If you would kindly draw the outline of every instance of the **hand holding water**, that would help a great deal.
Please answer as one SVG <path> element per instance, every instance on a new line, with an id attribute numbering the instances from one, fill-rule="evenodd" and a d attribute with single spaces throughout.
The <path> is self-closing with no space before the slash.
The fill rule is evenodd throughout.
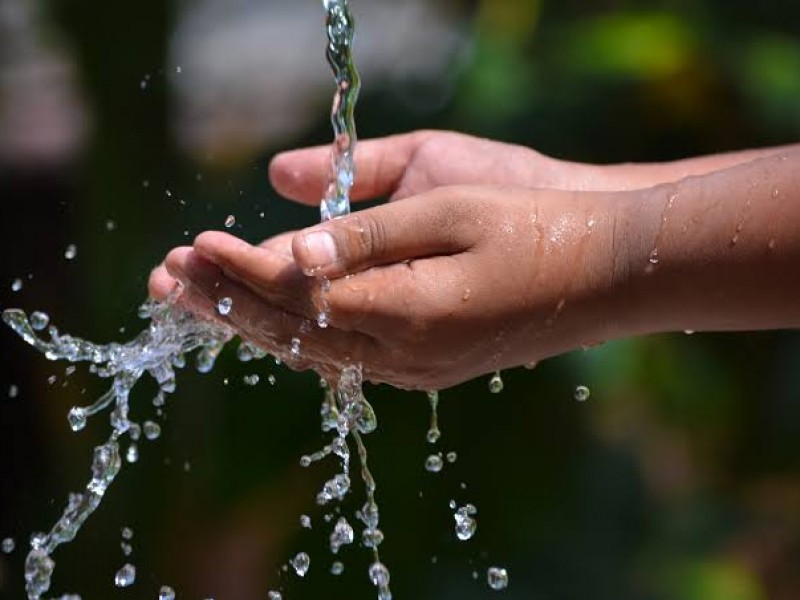
<path id="1" fill-rule="evenodd" d="M 466 169 L 470 162 L 435 152 L 416 166 L 420 151 L 380 153 L 381 144 L 408 143 L 413 137 L 364 144 L 357 158 L 360 182 L 354 191 L 356 199 L 385 194 L 399 200 L 318 225 L 292 236 L 284 234 L 256 248 L 222 232 L 201 234 L 193 248 L 177 249 L 166 260 L 167 271 L 188 285 L 184 300 L 211 317 L 219 297 L 233 297 L 235 308 L 226 318 L 244 337 L 302 367 L 333 373 L 344 361 L 362 362 L 366 378 L 408 388 L 439 389 L 500 368 L 533 362 L 566 351 L 621 336 L 680 330 L 719 330 L 796 327 L 800 321 L 795 299 L 800 293 L 800 281 L 789 276 L 800 262 L 800 158 L 796 149 L 670 184 L 630 191 L 584 192 L 534 189 L 530 170 L 523 159 L 514 169 L 514 156 Z M 310 149 L 279 157 L 270 169 L 277 188 L 290 197 L 309 202 L 311 189 L 322 182 L 323 154 Z M 329 328 L 320 330 L 313 322 L 320 308 L 319 275 L 331 280 L 328 298 Z M 171 280 L 162 269 L 151 280 L 152 293 L 163 296 Z M 506 179 L 508 186 L 462 185 L 469 179 Z M 649 175 L 658 181 L 666 166 L 652 167 Z M 292 340 L 300 340 L 300 357 L 291 357 Z M 492 143 L 466 138 L 465 153 L 471 144 Z M 710 161 L 724 166 L 729 157 Z M 320 170 L 318 181 L 309 175 Z"/>

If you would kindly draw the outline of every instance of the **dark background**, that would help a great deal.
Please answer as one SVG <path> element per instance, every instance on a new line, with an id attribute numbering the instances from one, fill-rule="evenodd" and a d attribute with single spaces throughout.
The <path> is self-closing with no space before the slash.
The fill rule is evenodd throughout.
<path id="1" fill-rule="evenodd" d="M 459 460 L 436 475 L 424 471 L 428 407 L 425 395 L 369 387 L 381 426 L 368 440 L 386 540 L 381 549 L 397 598 L 592 600 L 788 600 L 800 598 L 800 343 L 797 332 L 763 333 L 671 335 L 619 341 L 504 374 L 505 391 L 492 396 L 486 377 L 441 393 L 442 451 L 457 450 Z M 800 137 L 800 4 L 778 0 L 588 1 L 485 0 L 475 3 L 443 2 L 443 18 L 465 41 L 439 78 L 365 81 L 357 121 L 362 139 L 425 127 L 447 128 L 523 144 L 555 156 L 594 162 L 657 160 L 795 141 Z M 330 140 L 326 106 L 333 84 L 324 78 L 318 111 L 300 131 L 241 149 L 229 139 L 212 153 L 179 143 L 174 126 L 182 105 L 173 99 L 168 39 L 184 7 L 150 0 L 118 5 L 86 0 L 42 5 L 36 32 L 70 59 L 78 104 L 88 124 L 71 150 L 43 155 L 7 151 L 0 165 L 0 306 L 47 311 L 61 329 L 97 341 L 128 340 L 145 325 L 136 316 L 150 270 L 169 249 L 236 214 L 236 232 L 252 241 L 318 220 L 317 210 L 290 205 L 271 190 L 265 175 L 269 158 L 277 150 Z M 343 550 L 344 576 L 329 576 L 328 529 L 313 499 L 335 466 L 330 462 L 301 470 L 297 458 L 324 445 L 317 418 L 321 393 L 313 373 L 296 374 L 267 361 L 238 364 L 231 346 L 210 375 L 181 371 L 158 441 L 141 444 L 139 463 L 125 466 L 103 504 L 73 543 L 56 551 L 55 593 L 78 592 L 85 598 L 155 598 L 162 583 L 175 587 L 179 598 L 264 599 L 268 589 L 282 589 L 286 598 L 375 598 L 366 576 L 367 552 L 354 547 Z M 106 416 L 96 417 L 80 435 L 68 431 L 67 408 L 87 403 L 105 388 L 82 368 L 66 377 L 66 364 L 47 362 L 5 328 L 0 333 L 0 535 L 14 537 L 18 550 L 0 557 L 0 598 L 23 598 L 23 562 L 29 533 L 50 528 L 70 492 L 80 490 L 88 479 L 91 448 L 107 436 Z M 449 499 L 477 504 L 479 528 L 472 542 L 456 541 Z M 119 549 L 122 526 L 132 527 L 137 584 L 121 591 L 113 586 L 113 575 L 127 560 Z M 299 549 L 311 553 L 311 571 L 303 582 L 279 569 Z M 507 566 L 512 582 L 505 592 L 489 591 L 484 576 L 489 565 Z M 135 419 L 152 418 L 149 384 L 142 384 L 132 402 Z M 322 21 L 318 36 L 294 40 L 322 63 Z M 37 120 L 62 106 L 45 84 Z M 572 392 L 580 383 L 592 388 L 589 402 L 575 403 Z M 14 89 L 7 79 L 0 89 L 0 113 Z M 358 490 L 343 507 L 348 518 L 362 501 Z M 0 63 L 8 74 L 17 55 L 5 52 Z M 299 527 L 302 512 L 314 519 L 311 533 Z M 250 372 L 262 376 L 255 388 L 241 382 Z M 63 249 L 76 243 L 77 259 L 66 261 Z M 25 282 L 21 292 L 10 291 L 17 276 Z M 282 92 L 292 94 L 291 77 Z"/>

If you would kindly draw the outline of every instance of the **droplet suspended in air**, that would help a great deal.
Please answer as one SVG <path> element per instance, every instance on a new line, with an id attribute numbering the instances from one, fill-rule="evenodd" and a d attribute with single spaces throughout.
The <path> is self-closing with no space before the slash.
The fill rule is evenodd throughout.
<path id="1" fill-rule="evenodd" d="M 223 297 L 218 301 L 217 308 L 219 314 L 223 316 L 227 316 L 231 312 L 233 304 L 233 300 L 229 297 Z"/>
<path id="2" fill-rule="evenodd" d="M 390 580 L 390 574 L 388 568 L 383 564 L 376 561 L 369 567 L 369 577 L 375 587 L 384 587 L 388 585 Z"/>
<path id="3" fill-rule="evenodd" d="M 14 539 L 10 537 L 5 537 L 0 545 L 0 548 L 4 554 L 11 554 L 15 550 L 16 544 Z"/>
<path id="4" fill-rule="evenodd" d="M 277 591 L 269 591 L 268 594 L 268 600 L 282 600 L 282 595 Z"/>
<path id="5" fill-rule="evenodd" d="M 68 414 L 68 422 L 73 432 L 77 432 L 81 430 L 86 426 L 87 418 L 86 411 L 84 408 L 75 406 L 71 408 Z"/>
<path id="6" fill-rule="evenodd" d="M 46 313 L 39 311 L 34 311 L 30 316 L 29 321 L 32 328 L 37 331 L 40 331 L 45 329 L 49 323 L 49 317 Z"/>
<path id="7" fill-rule="evenodd" d="M 334 561 L 336 562 L 332 563 L 330 571 L 332 575 L 336 576 L 341 575 L 344 571 L 344 567 L 343 563 L 339 561 Z"/>
<path id="8" fill-rule="evenodd" d="M 243 381 L 245 385 L 251 386 L 255 386 L 259 383 L 260 379 L 259 375 L 255 374 L 250 374 L 252 375 L 247 375 L 243 377 Z"/>
<path id="9" fill-rule="evenodd" d="M 425 468 L 428 472 L 437 473 L 441 471 L 443 467 L 444 463 L 441 456 L 437 454 L 433 454 L 428 456 L 425 462 Z"/>
<path id="10" fill-rule="evenodd" d="M 494 567 L 490 567 L 487 572 L 487 582 L 490 588 L 497 591 L 505 589 L 508 585 L 509 580 L 507 572 L 505 568 Z"/>
<path id="11" fill-rule="evenodd" d="M 501 375 L 497 370 L 491 378 L 489 384 L 489 389 L 491 393 L 495 394 L 499 393 L 503 391 L 504 385 Z"/>
<path id="12" fill-rule="evenodd" d="M 21 290 L 23 288 L 23 284 L 22 279 L 18 278 L 17 278 L 15 279 L 14 279 L 11 285 L 11 289 L 13 292 L 17 292 Z"/>
<path id="13" fill-rule="evenodd" d="M 72 260 L 76 258 L 77 254 L 77 248 L 75 244 L 69 244 L 66 248 L 64 253 L 64 257 L 68 260 Z"/>
<path id="14" fill-rule="evenodd" d="M 143 431 L 146 438 L 151 441 L 155 440 L 159 438 L 161 433 L 161 428 L 159 424 L 153 421 L 145 421 L 143 425 Z"/>
<path id="15" fill-rule="evenodd" d="M 117 588 L 123 588 L 128 587 L 134 583 L 136 579 L 136 567 L 130 563 L 126 563 L 115 575 L 114 581 Z"/>
<path id="16" fill-rule="evenodd" d="M 587 386 L 580 385 L 575 388 L 574 396 L 575 400 L 579 402 L 584 402 L 590 398 L 591 392 Z"/>
<path id="17" fill-rule="evenodd" d="M 467 504 L 456 511 L 454 515 L 455 523 L 455 530 L 457 538 L 462 541 L 467 541 L 473 537 L 477 529 L 477 523 L 473 516 L 477 513 L 477 509 L 471 504 Z"/>
<path id="18" fill-rule="evenodd" d="M 447 453 L 446 458 L 447 462 L 451 463 L 452 464 L 456 462 L 457 460 L 457 453 L 454 451 L 452 451 Z"/>
<path id="19" fill-rule="evenodd" d="M 308 554 L 304 552 L 300 552 L 291 560 L 291 564 L 297 575 L 301 577 L 305 576 L 310 566 L 310 558 Z"/>
<path id="20" fill-rule="evenodd" d="M 224 224 L 226 228 L 230 228 L 234 226 L 236 223 L 236 219 L 234 215 L 228 215 L 226 219 L 225 220 Z"/>
<path id="21" fill-rule="evenodd" d="M 169 586 L 165 585 L 160 588 L 159 593 L 159 600 L 174 600 L 176 595 L 174 589 Z"/>
<path id="22" fill-rule="evenodd" d="M 306 529 L 310 529 L 312 528 L 312 524 L 311 519 L 309 516 L 304 514 L 305 515 L 301 515 L 300 520 L 301 527 L 305 528 Z"/>

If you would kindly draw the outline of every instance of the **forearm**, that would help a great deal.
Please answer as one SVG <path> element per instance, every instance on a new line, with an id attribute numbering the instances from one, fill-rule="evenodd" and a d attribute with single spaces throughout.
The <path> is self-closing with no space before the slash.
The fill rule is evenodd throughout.
<path id="1" fill-rule="evenodd" d="M 800 327 L 800 149 L 796 148 L 727 169 L 629 195 L 620 231 L 626 238 L 626 261 L 617 267 L 616 276 L 625 301 L 618 304 L 628 313 L 617 316 L 627 334 L 682 330 L 738 330 Z"/>
<path id="2" fill-rule="evenodd" d="M 787 154 L 800 150 L 800 144 L 756 149 L 710 155 L 659 163 L 636 163 L 605 165 L 593 165 L 564 161 L 560 161 L 557 171 L 563 179 L 561 183 L 564 189 L 573 189 L 589 191 L 607 191 L 644 189 L 665 183 L 675 182 L 688 177 L 704 175 L 719 170 L 723 170 L 755 160 L 781 154 Z"/>

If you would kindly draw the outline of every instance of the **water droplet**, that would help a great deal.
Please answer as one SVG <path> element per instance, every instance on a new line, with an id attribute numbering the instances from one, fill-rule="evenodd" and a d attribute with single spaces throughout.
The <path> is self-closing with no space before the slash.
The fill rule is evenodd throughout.
<path id="1" fill-rule="evenodd" d="M 127 562 L 115 575 L 114 581 L 117 588 L 123 588 L 128 587 L 134 583 L 136 578 L 136 567 L 133 565 Z"/>
<path id="2" fill-rule="evenodd" d="M 138 446 L 136 443 L 131 443 L 127 450 L 126 455 L 126 459 L 128 463 L 132 464 L 137 462 L 139 457 Z"/>
<path id="3" fill-rule="evenodd" d="M 300 346 L 301 343 L 299 338 L 295 337 L 291 339 L 291 349 L 290 351 L 292 359 L 296 360 L 300 358 L 301 353 Z"/>
<path id="4" fill-rule="evenodd" d="M 695 332 L 696 331 L 689 329 L 687 329 L 683 332 L 687 335 L 693 335 Z"/>
<path id="5" fill-rule="evenodd" d="M 332 553 L 336 554 L 342 546 L 352 544 L 354 539 L 354 532 L 352 527 L 348 522 L 345 517 L 340 517 L 335 526 L 333 531 L 330 536 L 330 548 Z"/>
<path id="6" fill-rule="evenodd" d="M 306 468 L 310 466 L 312 462 L 311 457 L 307 455 L 303 455 L 300 459 L 300 466 Z"/>
<path id="7" fill-rule="evenodd" d="M 429 429 L 426 435 L 426 439 L 430 444 L 434 444 L 441 438 L 441 433 L 439 429 Z"/>
<path id="8" fill-rule="evenodd" d="M 778 188 L 774 188 L 771 194 L 772 198 L 776 198 L 778 197 L 780 193 Z"/>
<path id="9" fill-rule="evenodd" d="M 19 278 L 15 278 L 17 279 L 14 279 L 11 285 L 11 289 L 13 292 L 17 292 L 21 290 L 23 287 L 23 283 L 21 279 Z"/>
<path id="10" fill-rule="evenodd" d="M 300 519 L 300 523 L 302 527 L 306 529 L 310 529 L 312 528 L 312 524 L 311 519 L 309 516 L 304 514 L 305 515 L 301 515 Z"/>
<path id="11" fill-rule="evenodd" d="M 444 463 L 441 456 L 437 454 L 433 454 L 428 456 L 425 462 L 425 468 L 428 472 L 437 473 L 441 471 L 443 467 Z"/>
<path id="12" fill-rule="evenodd" d="M 471 503 L 459 508 L 454 514 L 455 524 L 455 530 L 457 538 L 462 541 L 467 541 L 473 537 L 477 529 L 477 523 L 473 516 L 477 513 L 477 509 Z"/>
<path id="13" fill-rule="evenodd" d="M 490 380 L 489 385 L 489 389 L 491 393 L 495 394 L 499 393 L 503 391 L 504 385 L 500 372 L 499 371 L 494 373 Z"/>
<path id="14" fill-rule="evenodd" d="M 217 308 L 219 314 L 223 316 L 227 316 L 231 312 L 233 304 L 233 300 L 229 297 L 223 297 L 218 301 Z"/>
<path id="15" fill-rule="evenodd" d="M 648 259 L 648 260 L 651 265 L 656 265 L 658 264 L 660 259 L 659 256 L 659 252 L 658 248 L 654 248 L 650 253 Z"/>
<path id="16" fill-rule="evenodd" d="M 77 248 L 75 244 L 69 244 L 66 248 L 64 253 L 64 257 L 68 260 L 72 260 L 76 258 L 77 254 Z"/>
<path id="17" fill-rule="evenodd" d="M 575 388 L 574 396 L 575 400 L 579 402 L 583 402 L 589 399 L 591 393 L 589 388 L 586 386 L 580 385 Z"/>
<path id="18" fill-rule="evenodd" d="M 267 378 L 269 384 L 273 386 L 276 384 L 276 379 L 274 375 L 270 374 Z"/>
<path id="19" fill-rule="evenodd" d="M 143 431 L 146 438 L 151 441 L 155 440 L 159 438 L 161 433 L 161 428 L 159 424 L 153 421 L 144 421 L 143 427 Z"/>
<path id="20" fill-rule="evenodd" d="M 291 564 L 298 576 L 303 577 L 306 575 L 310 566 L 310 558 L 308 554 L 304 552 L 300 552 L 291 560 Z"/>
<path id="21" fill-rule="evenodd" d="M 269 591 L 268 594 L 268 600 L 282 600 L 282 595 L 277 591 Z"/>
<path id="22" fill-rule="evenodd" d="M 225 220 L 224 225 L 226 228 L 230 228 L 234 226 L 236 223 L 236 219 L 234 215 L 228 215 L 226 219 Z"/>
<path id="23" fill-rule="evenodd" d="M 19 393 L 19 389 L 17 385 L 13 384 L 9 386 L 8 391 L 8 397 L 12 399 L 17 397 Z"/>
<path id="24" fill-rule="evenodd" d="M 86 411 L 84 408 L 75 406 L 71 408 L 68 414 L 68 422 L 73 432 L 77 432 L 81 430 L 86 426 L 87 418 Z"/>
<path id="25" fill-rule="evenodd" d="M 509 580 L 507 572 L 505 568 L 494 567 L 490 567 L 487 572 L 487 582 L 490 588 L 494 590 L 504 590 L 508 585 Z"/>
<path id="26" fill-rule="evenodd" d="M 362 542 L 365 547 L 370 548 L 377 548 L 384 541 L 384 535 L 380 529 L 372 527 L 366 527 L 362 533 Z"/>
<path id="27" fill-rule="evenodd" d="M 329 325 L 329 317 L 327 311 L 320 311 L 317 316 L 317 324 L 319 328 L 326 329 Z"/>
<path id="28" fill-rule="evenodd" d="M 457 459 L 457 453 L 454 451 L 452 451 L 447 453 L 446 458 L 449 463 L 455 463 Z"/>
<path id="29" fill-rule="evenodd" d="M 115 221 L 111 220 L 107 220 L 105 224 L 105 227 L 108 232 L 113 231 L 116 229 L 116 225 Z"/>
<path id="30" fill-rule="evenodd" d="M 175 67 L 175 72 L 179 74 L 182 72 L 182 67 L 178 65 L 178 66 Z"/>
<path id="31" fill-rule="evenodd" d="M 332 563 L 330 571 L 332 575 L 337 576 L 342 574 L 344 570 L 344 566 L 342 562 L 338 561 L 334 561 L 336 562 Z"/>
<path id="32" fill-rule="evenodd" d="M 5 537 L 0 545 L 0 549 L 6 554 L 11 554 L 15 549 L 16 545 L 14 539 L 10 537 Z"/>
<path id="33" fill-rule="evenodd" d="M 254 386 L 258 384 L 260 380 L 259 375 L 255 374 L 250 374 L 252 375 L 247 375 L 243 377 L 243 383 L 249 386 Z"/>
<path id="34" fill-rule="evenodd" d="M 524 368 L 528 370 L 532 370 L 536 368 L 538 365 L 538 361 L 534 361 L 524 364 Z"/>
<path id="35" fill-rule="evenodd" d="M 32 328 L 37 331 L 40 331 L 45 329 L 49 323 L 49 317 L 46 313 L 38 311 L 34 311 L 30 316 L 29 322 Z"/>
<path id="36" fill-rule="evenodd" d="M 176 595 L 174 589 L 169 586 L 164 585 L 160 588 L 159 593 L 159 600 L 174 600 Z"/>
<path id="37" fill-rule="evenodd" d="M 375 587 L 384 587 L 388 585 L 390 580 L 390 575 L 389 571 L 385 565 L 376 561 L 369 567 L 369 577 Z"/>

